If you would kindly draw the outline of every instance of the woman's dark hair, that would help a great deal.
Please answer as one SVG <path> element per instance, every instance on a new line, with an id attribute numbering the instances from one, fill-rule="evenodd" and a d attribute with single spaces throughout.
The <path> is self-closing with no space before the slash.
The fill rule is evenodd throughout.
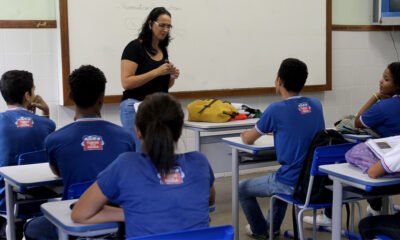
<path id="1" fill-rule="evenodd" d="M 142 26 L 141 32 L 139 34 L 139 39 L 141 39 L 144 47 L 146 51 L 148 51 L 151 55 L 155 55 L 157 53 L 156 51 L 152 46 L 152 40 L 153 34 L 150 26 L 154 23 L 153 22 L 157 21 L 158 17 L 165 14 L 171 17 L 171 14 L 163 7 L 155 7 L 149 14 Z M 163 52 L 163 53 L 167 54 L 167 48 L 171 39 L 170 37 L 170 33 L 168 33 L 164 40 L 160 41 L 159 46 Z"/>
<path id="2" fill-rule="evenodd" d="M 293 58 L 288 58 L 284 60 L 283 60 L 278 71 L 278 76 L 283 82 L 284 87 L 287 91 L 299 93 L 301 91 L 305 84 L 306 80 L 308 76 L 308 72 L 307 67 L 305 63 L 297 59 Z"/>
<path id="3" fill-rule="evenodd" d="M 32 92 L 31 91 L 34 86 L 32 73 L 22 70 L 12 70 L 4 73 L 1 78 L 0 83 L 0 87 L 1 93 L 3 97 L 7 104 L 23 104 L 24 95 L 27 91 L 31 96 Z"/>
<path id="4" fill-rule="evenodd" d="M 99 69 L 91 65 L 82 65 L 71 73 L 69 77 L 70 95 L 71 99 L 75 102 L 76 105 L 82 108 L 88 108 L 94 106 L 102 95 L 104 95 L 106 82 L 106 78 L 103 72 Z"/>
<path id="5" fill-rule="evenodd" d="M 400 93 L 400 62 L 391 62 L 393 63 L 389 64 L 387 68 L 388 68 L 390 72 L 393 79 L 393 81 L 396 87 L 397 87 L 397 91 L 396 92 L 397 94 Z"/>
<path id="6" fill-rule="evenodd" d="M 136 117 L 136 125 L 140 132 L 144 140 L 143 151 L 148 154 L 151 160 L 160 174 L 166 176 L 176 165 L 175 160 L 176 162 L 175 150 L 176 144 L 181 135 L 184 119 L 184 114 L 181 105 L 175 98 L 168 94 L 164 93 L 153 93 L 155 94 L 148 95 L 140 105 Z"/>

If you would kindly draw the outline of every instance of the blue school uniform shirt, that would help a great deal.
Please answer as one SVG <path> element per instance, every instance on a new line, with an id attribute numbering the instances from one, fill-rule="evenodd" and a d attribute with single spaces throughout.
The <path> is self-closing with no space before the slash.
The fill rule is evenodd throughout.
<path id="1" fill-rule="evenodd" d="M 261 134 L 273 133 L 277 159 L 281 165 L 276 174 L 276 179 L 280 182 L 292 186 L 296 183 L 305 157 L 312 139 L 318 131 L 325 128 L 322 107 L 321 103 L 316 99 L 299 96 L 295 96 L 279 102 L 273 103 L 264 111 L 260 119 L 256 124 L 256 130 Z"/>
<path id="2" fill-rule="evenodd" d="M 191 152 L 189 153 L 181 154 L 177 156 L 177 166 L 167 179 L 162 179 L 147 155 L 138 153 L 124 153 L 98 176 L 98 184 L 103 194 L 112 202 L 121 205 L 124 211 L 125 221 L 126 237 L 140 236 L 173 231 L 209 227 L 209 217 L 208 213 L 209 205 L 210 188 L 213 184 L 215 178 L 207 160 L 204 155 L 198 152 Z"/>
<path id="3" fill-rule="evenodd" d="M 49 156 L 50 164 L 58 169 L 64 184 L 63 200 L 66 198 L 68 188 L 71 184 L 89 181 L 95 181 L 98 174 L 103 170 L 122 153 L 133 150 L 133 137 L 129 132 L 121 127 L 107 121 L 96 118 L 82 118 L 62 128 L 51 134 L 46 138 L 45 145 Z"/>
<path id="4" fill-rule="evenodd" d="M 0 166 L 8 166 L 17 165 L 17 156 L 23 153 L 44 149 L 44 140 L 49 134 L 55 130 L 55 123 L 49 119 L 35 114 L 23 108 L 16 107 L 18 108 L 11 108 L 4 112 L 0 113 Z M 4 181 L 2 176 L 0 176 L 0 209 L 5 210 L 4 187 Z"/>
<path id="5" fill-rule="evenodd" d="M 400 96 L 396 95 L 391 98 L 382 100 L 377 102 L 373 105 L 365 112 L 360 116 L 360 120 L 365 127 L 370 128 L 377 132 L 381 137 L 388 137 L 398 135 L 400 135 Z"/>

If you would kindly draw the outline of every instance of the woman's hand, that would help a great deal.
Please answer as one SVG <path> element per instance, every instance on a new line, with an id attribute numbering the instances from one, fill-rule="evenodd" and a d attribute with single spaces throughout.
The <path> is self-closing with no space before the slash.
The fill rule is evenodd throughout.
<path id="1" fill-rule="evenodd" d="M 161 76 L 170 74 L 174 74 L 173 73 L 174 66 L 172 64 L 168 63 L 165 63 L 163 64 L 157 68 L 158 75 Z"/>
<path id="2" fill-rule="evenodd" d="M 171 78 L 169 79 L 173 80 L 177 79 L 179 77 L 180 73 L 179 69 L 172 65 L 172 67 Z"/>

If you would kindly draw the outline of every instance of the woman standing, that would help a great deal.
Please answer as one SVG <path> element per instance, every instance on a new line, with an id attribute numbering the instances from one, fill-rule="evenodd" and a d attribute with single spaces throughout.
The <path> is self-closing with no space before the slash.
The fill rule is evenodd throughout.
<path id="1" fill-rule="evenodd" d="M 168 53 L 167 48 L 170 41 L 170 32 L 172 28 L 171 21 L 171 14 L 163 7 L 157 7 L 151 11 L 143 24 L 141 31 L 138 38 L 130 42 L 124 49 L 121 60 L 121 80 L 124 90 L 121 104 L 120 105 L 120 115 L 122 126 L 133 133 L 135 137 L 136 151 L 141 152 L 141 146 L 134 130 L 136 111 L 133 104 L 140 102 L 148 95 L 157 92 L 168 92 L 168 89 L 173 86 L 174 82 L 179 76 L 179 71 L 168 59 Z"/>

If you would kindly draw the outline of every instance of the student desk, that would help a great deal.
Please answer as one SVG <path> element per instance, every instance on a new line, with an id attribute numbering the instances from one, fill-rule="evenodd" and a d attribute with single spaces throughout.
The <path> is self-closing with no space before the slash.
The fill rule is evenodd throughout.
<path id="1" fill-rule="evenodd" d="M 7 218 L 8 225 L 7 230 L 7 239 L 11 240 L 15 240 L 15 217 L 14 211 L 16 198 L 14 192 L 22 192 L 31 187 L 47 186 L 58 185 L 62 184 L 62 179 L 52 173 L 48 163 L 37 164 L 21 165 L 1 167 L 0 169 L 0 173 L 4 178 L 5 183 L 5 187 Z"/>
<path id="2" fill-rule="evenodd" d="M 76 199 L 70 200 L 48 202 L 41 205 L 41 209 L 45 217 L 53 224 L 57 227 L 58 231 L 58 240 L 68 240 L 68 235 L 77 236 L 88 237 L 111 233 L 118 231 L 118 223 L 114 222 L 97 224 L 78 224 L 73 222 L 71 218 L 71 210 L 70 205 L 77 201 Z"/>
<path id="3" fill-rule="evenodd" d="M 372 191 L 373 189 L 385 186 L 394 185 L 400 184 L 400 178 L 383 178 L 375 179 L 369 178 L 367 174 L 362 173 L 360 169 L 347 163 L 340 164 L 324 165 L 319 167 L 321 171 L 329 175 L 329 176 L 333 181 L 333 200 L 332 233 L 332 240 L 341 239 L 342 213 L 342 208 L 343 186 L 346 185 L 355 187 L 368 192 Z"/>
<path id="4" fill-rule="evenodd" d="M 223 142 L 229 145 L 232 149 L 232 217 L 233 225 L 235 233 L 234 232 L 235 239 L 238 239 L 239 227 L 239 212 L 238 214 L 239 208 L 238 201 L 239 171 L 239 156 L 238 154 L 239 150 L 242 151 L 253 154 L 257 154 L 263 152 L 274 150 L 274 139 L 272 135 L 265 135 L 260 138 L 252 145 L 244 144 L 240 137 L 236 137 L 222 138 Z"/>
<path id="5" fill-rule="evenodd" d="M 195 150 L 197 151 L 201 151 L 201 133 L 204 132 L 224 132 L 228 131 L 245 129 L 252 128 L 256 123 L 256 122 L 260 119 L 256 118 L 254 119 L 238 120 L 221 123 L 198 122 L 185 121 L 184 124 L 184 128 L 189 129 L 194 131 L 195 135 L 194 139 L 195 143 Z"/>
<path id="6" fill-rule="evenodd" d="M 372 136 L 370 135 L 365 135 L 349 134 L 342 134 L 343 137 L 347 140 L 351 142 L 365 142 L 367 140 L 372 138 Z"/>

